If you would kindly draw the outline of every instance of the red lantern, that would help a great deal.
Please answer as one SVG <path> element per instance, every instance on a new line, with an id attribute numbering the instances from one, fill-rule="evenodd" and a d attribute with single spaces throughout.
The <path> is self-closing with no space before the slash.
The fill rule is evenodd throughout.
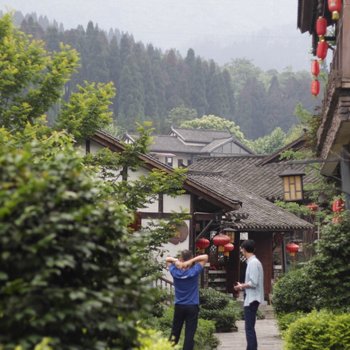
<path id="1" fill-rule="evenodd" d="M 209 247 L 210 243 L 210 241 L 208 239 L 204 238 L 199 238 L 196 242 L 196 246 L 200 252 L 204 252 L 205 249 Z"/>
<path id="2" fill-rule="evenodd" d="M 318 207 L 319 206 L 315 203 L 311 203 L 306 206 L 313 212 L 317 211 Z"/>
<path id="3" fill-rule="evenodd" d="M 221 233 L 217 235 L 213 238 L 213 241 L 214 245 L 218 247 L 218 251 L 221 252 L 225 251 L 224 250 L 224 246 L 228 243 L 230 243 L 230 237 Z"/>
<path id="4" fill-rule="evenodd" d="M 320 69 L 319 63 L 318 60 L 314 59 L 313 61 L 312 59 L 311 70 L 312 75 L 317 77 L 319 75 Z"/>
<path id="5" fill-rule="evenodd" d="M 311 94 L 315 96 L 317 96 L 319 94 L 320 90 L 320 84 L 318 80 L 313 80 L 311 84 Z"/>
<path id="6" fill-rule="evenodd" d="M 286 249 L 291 256 L 295 256 L 296 254 L 299 250 L 299 246 L 293 242 L 286 244 Z"/>
<path id="7" fill-rule="evenodd" d="M 333 202 L 332 207 L 332 211 L 338 213 L 336 212 L 340 212 L 343 211 L 345 206 L 344 201 L 340 198 L 338 199 L 337 199 Z"/>
<path id="8" fill-rule="evenodd" d="M 327 29 L 327 21 L 325 17 L 319 17 L 316 22 L 316 32 L 320 39 L 324 39 L 323 38 L 326 33 Z"/>
<path id="9" fill-rule="evenodd" d="M 229 256 L 229 253 L 234 250 L 234 245 L 232 243 L 228 243 L 224 245 L 224 254 L 225 256 Z"/>
<path id="10" fill-rule="evenodd" d="M 328 8 L 331 13 L 332 11 L 332 19 L 336 21 L 337 20 L 339 19 L 339 14 L 342 8 L 342 1 L 340 0 L 328 0 Z"/>
<path id="11" fill-rule="evenodd" d="M 318 42 L 316 53 L 316 56 L 322 60 L 324 60 L 326 58 L 328 49 L 328 43 L 326 41 L 322 40 Z"/>

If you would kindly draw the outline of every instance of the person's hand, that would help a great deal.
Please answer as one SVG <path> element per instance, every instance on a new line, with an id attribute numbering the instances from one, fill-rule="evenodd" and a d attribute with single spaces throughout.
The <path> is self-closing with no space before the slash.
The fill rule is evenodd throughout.
<path id="1" fill-rule="evenodd" d="M 183 269 L 187 269 L 187 268 L 191 267 L 192 263 L 190 261 L 186 261 L 182 263 L 182 267 Z"/>
<path id="2" fill-rule="evenodd" d="M 175 260 L 175 265 L 178 269 L 182 269 L 183 268 L 183 264 L 185 264 L 179 260 L 177 260 L 176 262 Z"/>
<path id="3" fill-rule="evenodd" d="M 235 291 L 242 291 L 243 289 L 242 284 L 238 282 L 237 282 L 235 286 L 233 287 Z"/>

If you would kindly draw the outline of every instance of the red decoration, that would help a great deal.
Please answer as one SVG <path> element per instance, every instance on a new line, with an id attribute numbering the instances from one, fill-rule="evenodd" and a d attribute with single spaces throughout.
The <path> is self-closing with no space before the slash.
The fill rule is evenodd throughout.
<path id="1" fill-rule="evenodd" d="M 339 212 L 343 211 L 345 207 L 345 205 L 344 201 L 340 198 L 341 199 L 337 199 L 333 202 L 332 207 L 332 211 L 336 213 Z"/>
<path id="2" fill-rule="evenodd" d="M 311 84 L 311 94 L 315 96 L 317 96 L 319 94 L 320 90 L 320 82 L 317 80 L 313 80 Z"/>
<path id="3" fill-rule="evenodd" d="M 339 19 L 339 14 L 342 8 L 342 1 L 340 0 L 328 0 L 328 8 L 331 13 L 332 11 L 332 19 L 336 21 L 337 20 Z"/>
<path id="4" fill-rule="evenodd" d="M 234 245 L 231 243 L 226 243 L 228 244 L 224 245 L 224 254 L 225 256 L 229 256 L 229 253 L 234 250 Z"/>
<path id="5" fill-rule="evenodd" d="M 286 244 L 286 249 L 291 256 L 295 256 L 296 254 L 299 250 L 299 246 L 293 242 Z"/>
<path id="6" fill-rule="evenodd" d="M 220 233 L 213 238 L 213 242 L 215 246 L 218 246 L 218 250 L 219 252 L 223 252 L 224 250 L 224 246 L 229 243 L 230 243 L 230 237 L 221 233 Z"/>
<path id="7" fill-rule="evenodd" d="M 326 58 L 328 49 L 328 43 L 326 41 L 322 40 L 318 42 L 316 53 L 316 56 L 322 60 L 324 60 Z"/>
<path id="8" fill-rule="evenodd" d="M 199 238 L 196 242 L 196 247 L 201 251 L 202 251 L 207 248 L 209 247 L 210 243 L 210 241 L 208 239 L 204 238 Z"/>
<path id="9" fill-rule="evenodd" d="M 319 17 L 316 22 L 316 32 L 320 39 L 324 39 L 323 38 L 326 33 L 327 29 L 327 21 L 325 17 Z"/>
<path id="10" fill-rule="evenodd" d="M 315 203 L 311 203 L 306 206 L 313 212 L 317 211 L 318 207 L 319 206 Z"/>
<path id="11" fill-rule="evenodd" d="M 319 74 L 320 70 L 320 68 L 318 60 L 314 59 L 315 60 L 312 60 L 311 66 L 311 70 L 312 76 L 313 74 L 316 78 Z"/>

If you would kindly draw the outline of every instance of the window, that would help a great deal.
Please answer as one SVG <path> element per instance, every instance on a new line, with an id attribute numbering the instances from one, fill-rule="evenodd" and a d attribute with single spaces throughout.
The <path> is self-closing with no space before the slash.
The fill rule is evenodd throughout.
<path id="1" fill-rule="evenodd" d="M 181 167 L 185 167 L 183 160 L 184 159 L 178 159 L 178 167 L 180 168 Z"/>
<path id="2" fill-rule="evenodd" d="M 295 201 L 302 200 L 303 198 L 302 181 L 302 177 L 299 175 L 295 175 L 293 176 L 289 176 L 283 177 L 284 197 L 285 201 Z"/>
<path id="3" fill-rule="evenodd" d="M 173 157 L 166 156 L 165 158 L 165 162 L 167 165 L 172 167 L 173 165 Z"/>

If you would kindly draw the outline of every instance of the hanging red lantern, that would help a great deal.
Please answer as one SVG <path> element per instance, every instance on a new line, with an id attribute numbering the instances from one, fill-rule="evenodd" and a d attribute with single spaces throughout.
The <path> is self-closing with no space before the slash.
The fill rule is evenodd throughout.
<path id="1" fill-rule="evenodd" d="M 286 244 L 286 249 L 291 256 L 295 256 L 298 252 L 299 250 L 299 246 L 293 242 Z"/>
<path id="2" fill-rule="evenodd" d="M 311 68 L 311 72 L 313 76 L 317 77 L 319 75 L 320 69 L 319 63 L 318 60 L 314 59 L 313 61 L 312 59 Z"/>
<path id="3" fill-rule="evenodd" d="M 218 251 L 220 252 L 224 252 L 224 246 L 229 243 L 230 243 L 230 237 L 221 233 L 217 235 L 213 238 L 213 244 L 218 247 Z"/>
<path id="4" fill-rule="evenodd" d="M 316 53 L 316 56 L 322 60 L 324 60 L 326 58 L 328 49 L 328 43 L 326 41 L 322 40 L 318 42 Z"/>
<path id="5" fill-rule="evenodd" d="M 340 198 L 338 199 L 337 199 L 333 202 L 332 207 L 332 211 L 336 213 L 339 212 L 343 211 L 345 207 L 345 205 L 344 201 Z"/>
<path id="6" fill-rule="evenodd" d="M 316 32 L 320 39 L 321 40 L 323 39 L 325 34 L 326 34 L 327 30 L 327 21 L 325 17 L 321 17 L 321 16 L 317 19 L 316 24 Z"/>
<path id="7" fill-rule="evenodd" d="M 319 94 L 320 90 L 320 82 L 316 79 L 312 81 L 311 86 L 311 93 L 313 96 L 317 96 Z"/>
<path id="8" fill-rule="evenodd" d="M 234 245 L 232 243 L 228 243 L 224 245 L 224 254 L 225 256 L 229 256 L 229 253 L 234 250 Z"/>
<path id="9" fill-rule="evenodd" d="M 208 239 L 204 238 L 199 238 L 196 242 L 196 246 L 200 252 L 204 252 L 205 249 L 209 247 L 210 243 L 210 241 Z"/>
<path id="10" fill-rule="evenodd" d="M 318 210 L 318 205 L 315 203 L 311 203 L 306 206 L 308 207 L 310 211 L 315 212 Z"/>
<path id="11" fill-rule="evenodd" d="M 341 12 L 342 6 L 342 1 L 340 0 L 328 0 L 328 8 L 331 13 L 332 11 L 332 19 L 336 21 L 337 20 L 338 20 L 340 15 L 338 14 Z"/>

